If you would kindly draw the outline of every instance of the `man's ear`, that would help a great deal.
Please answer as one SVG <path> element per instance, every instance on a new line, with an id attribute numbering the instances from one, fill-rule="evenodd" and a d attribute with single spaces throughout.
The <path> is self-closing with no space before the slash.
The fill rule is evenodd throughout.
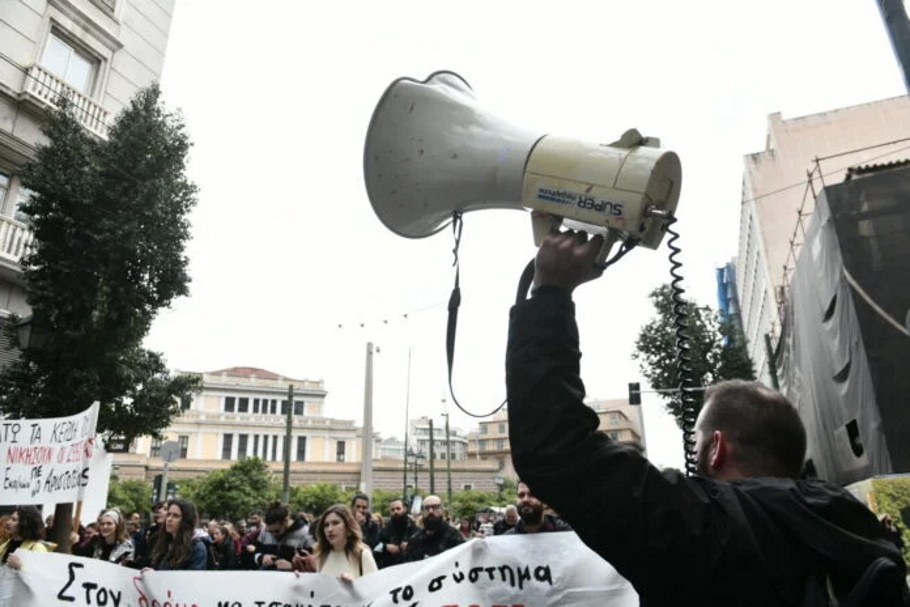
<path id="1" fill-rule="evenodd" d="M 722 471 L 724 467 L 729 465 L 729 451 L 730 445 L 720 430 L 715 430 L 712 434 L 711 447 L 709 457 L 709 465 L 712 471 Z"/>

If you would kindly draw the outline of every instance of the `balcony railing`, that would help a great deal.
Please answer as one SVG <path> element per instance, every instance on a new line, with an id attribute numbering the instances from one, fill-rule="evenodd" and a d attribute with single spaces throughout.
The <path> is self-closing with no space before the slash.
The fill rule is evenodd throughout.
<path id="1" fill-rule="evenodd" d="M 61 95 L 67 95 L 71 100 L 76 118 L 86 129 L 102 138 L 107 138 L 107 111 L 94 101 L 76 90 L 66 83 L 37 64 L 29 68 L 25 88 L 26 92 L 47 105 L 54 106 Z"/>
<path id="2" fill-rule="evenodd" d="M 34 237 L 33 233 L 27 226 L 16 221 L 8 217 L 0 216 L 0 257 L 18 264 L 26 252 Z"/>

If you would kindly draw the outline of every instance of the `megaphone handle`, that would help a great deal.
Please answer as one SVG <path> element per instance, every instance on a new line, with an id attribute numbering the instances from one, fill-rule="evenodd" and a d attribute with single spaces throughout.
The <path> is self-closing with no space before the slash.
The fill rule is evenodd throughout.
<path id="1" fill-rule="evenodd" d="M 595 265 L 599 267 L 606 267 L 606 261 L 614 245 L 619 239 L 618 234 L 613 230 L 608 230 L 607 234 L 604 238 L 603 244 L 595 261 Z"/>
<path id="2" fill-rule="evenodd" d="M 532 229 L 535 246 L 540 246 L 545 236 L 556 230 L 562 225 L 563 219 L 562 217 L 541 212 L 532 212 L 531 216 L 532 220 Z"/>

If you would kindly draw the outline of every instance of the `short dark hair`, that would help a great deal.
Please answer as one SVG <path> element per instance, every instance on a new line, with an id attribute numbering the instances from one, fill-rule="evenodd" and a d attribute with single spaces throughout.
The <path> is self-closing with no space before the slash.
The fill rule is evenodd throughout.
<path id="1" fill-rule="evenodd" d="M 365 493 L 357 491 L 353 496 L 351 500 L 351 507 L 359 500 L 363 500 L 370 504 L 370 499 Z"/>
<path id="2" fill-rule="evenodd" d="M 799 478 L 803 467 L 806 450 L 806 430 L 796 410 L 783 394 L 754 381 L 728 380 L 709 387 L 705 393 L 705 403 L 710 405 L 701 421 L 701 428 L 707 436 L 718 430 L 722 431 L 729 439 L 734 448 L 736 466 L 742 473 L 752 477 L 770 477 Z"/>
<path id="3" fill-rule="evenodd" d="M 266 509 L 264 517 L 263 517 L 266 525 L 273 525 L 286 520 L 290 515 L 290 506 L 279 501 L 276 501 L 269 504 Z"/>

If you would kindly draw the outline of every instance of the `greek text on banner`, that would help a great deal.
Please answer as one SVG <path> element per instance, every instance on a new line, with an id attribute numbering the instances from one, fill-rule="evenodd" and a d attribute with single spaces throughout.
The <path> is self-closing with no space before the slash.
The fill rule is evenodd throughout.
<path id="1" fill-rule="evenodd" d="M 20 572 L 5 567 L 0 570 L 0 602 L 21 607 L 56 605 L 114 607 L 340 607 L 496 607 L 593 606 L 638 607 L 638 597 L 632 587 L 610 565 L 585 546 L 572 532 L 505 536 L 473 540 L 428 560 L 391 567 L 348 583 L 323 574 L 249 571 L 213 572 L 170 571 L 145 574 L 101 561 L 52 553 L 18 552 L 24 566 Z"/>
<path id="2" fill-rule="evenodd" d="M 0 421 L 0 505 L 39 504 L 81 501 L 91 471 L 89 465 L 95 445 L 95 433 L 99 406 L 97 402 L 88 409 L 73 416 L 57 418 L 6 420 Z"/>

